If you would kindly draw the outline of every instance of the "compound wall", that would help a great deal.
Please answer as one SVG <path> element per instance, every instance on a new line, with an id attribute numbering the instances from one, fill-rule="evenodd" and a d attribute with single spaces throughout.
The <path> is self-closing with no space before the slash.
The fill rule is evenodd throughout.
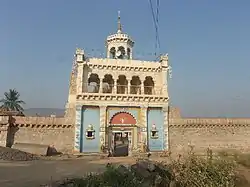
<path id="1" fill-rule="evenodd" d="M 223 149 L 227 148 L 232 149 L 236 149 L 244 151 L 250 151 L 250 118 L 242 119 L 244 118 L 182 118 L 175 110 L 175 114 L 170 113 L 168 136 L 170 150 L 174 152 L 182 152 L 188 150 L 190 146 L 193 146 L 196 151 L 203 151 L 209 147 L 213 149 Z M 13 117 L 12 122 L 14 126 L 10 132 L 8 122 L 8 117 L 0 117 L 0 146 L 6 145 L 6 143 L 12 144 L 15 143 L 28 143 L 32 144 L 55 145 L 58 151 L 71 152 L 74 148 L 74 135 L 75 129 L 73 124 L 65 125 L 65 118 L 41 117 Z M 154 120 L 157 117 L 153 116 Z"/>
<path id="2" fill-rule="evenodd" d="M 235 149 L 243 151 L 250 151 L 250 119 L 246 119 L 212 118 L 186 118 L 182 119 L 181 118 L 177 119 L 170 119 L 169 132 L 169 136 L 170 150 L 174 152 L 178 152 L 187 151 L 192 146 L 198 152 L 203 151 L 208 148 L 215 150 L 228 149 Z"/>
<path id="3" fill-rule="evenodd" d="M 12 117 L 12 122 L 13 124 L 11 128 L 9 127 L 8 122 L 8 117 L 2 117 L 0 122 L 1 126 L 0 131 L 0 140 L 1 146 L 9 145 L 11 146 L 16 143 L 33 144 L 48 145 L 54 145 L 58 151 L 67 152 L 71 152 L 73 149 L 74 136 L 74 132 L 73 125 L 64 125 L 64 118 L 42 117 Z"/>

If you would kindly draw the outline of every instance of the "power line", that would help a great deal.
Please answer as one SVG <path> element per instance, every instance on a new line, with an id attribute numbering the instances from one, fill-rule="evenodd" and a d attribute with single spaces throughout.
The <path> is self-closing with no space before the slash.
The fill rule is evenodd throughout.
<path id="1" fill-rule="evenodd" d="M 159 24 L 159 12 L 160 4 L 160 0 L 157 0 L 157 12 L 156 17 L 157 29 L 157 33 L 156 33 L 158 37 L 157 36 L 158 40 L 158 46 L 160 49 L 160 41 L 159 37 L 160 39 L 159 34 L 159 30 L 158 32 Z"/>
<path id="2" fill-rule="evenodd" d="M 159 7 L 160 3 L 159 0 L 157 0 L 157 7 L 156 20 L 156 21 L 158 25 L 159 17 Z"/>
<path id="3" fill-rule="evenodd" d="M 157 4 L 156 17 L 155 14 L 153 6 L 152 1 L 153 0 L 149 0 L 151 11 L 152 16 L 154 24 L 156 34 L 155 39 L 155 55 L 157 55 L 156 52 L 158 46 L 160 49 L 159 31 L 158 33 L 159 16 L 159 8 L 160 2 L 161 1 L 157 0 Z"/>
<path id="4" fill-rule="evenodd" d="M 154 24 L 155 29 L 157 32 L 157 26 L 155 16 L 153 7 L 152 2 L 152 0 L 149 0 L 151 11 L 152 16 Z M 157 33 L 156 35 L 155 48 L 155 54 L 156 56 L 157 42 Z"/>

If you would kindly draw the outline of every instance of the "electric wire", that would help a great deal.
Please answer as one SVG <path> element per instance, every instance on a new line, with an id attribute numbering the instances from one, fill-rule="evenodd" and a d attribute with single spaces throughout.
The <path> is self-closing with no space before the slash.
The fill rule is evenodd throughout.
<path id="1" fill-rule="evenodd" d="M 159 50 L 160 48 L 160 43 L 159 28 L 159 12 L 160 4 L 160 0 L 157 0 L 157 10 L 156 17 L 157 31 L 156 36 L 157 34 L 157 39 Z"/>
<path id="2" fill-rule="evenodd" d="M 157 13 L 156 13 L 157 15 L 155 16 L 155 12 L 153 6 L 152 0 L 149 0 L 150 7 L 152 16 L 155 29 L 156 36 L 155 37 L 155 56 L 157 56 L 157 52 L 156 52 L 158 47 L 160 47 L 160 43 L 158 30 L 158 26 L 159 22 L 158 23 L 159 17 L 159 7 L 160 3 L 159 0 L 157 0 Z"/>

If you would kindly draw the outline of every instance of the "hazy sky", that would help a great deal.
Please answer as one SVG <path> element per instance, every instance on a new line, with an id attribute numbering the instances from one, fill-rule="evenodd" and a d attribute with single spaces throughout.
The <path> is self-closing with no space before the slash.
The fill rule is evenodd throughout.
<path id="1" fill-rule="evenodd" d="M 117 11 L 120 10 L 124 32 L 128 33 L 135 41 L 136 58 L 151 58 L 144 55 L 155 51 L 155 35 L 149 1 L 145 0 L 109 0 L 105 1 L 97 0 L 15 0 L 9 1 L 0 1 L 0 96 L 10 88 L 16 88 L 27 103 L 25 108 L 38 107 L 63 108 L 67 100 L 69 77 L 72 65 L 73 54 L 77 46 L 84 48 L 88 51 L 95 50 L 97 55 L 105 50 L 104 42 L 107 35 L 116 32 L 117 22 Z M 250 0 L 209 0 L 205 1 L 193 0 L 160 0 L 160 8 L 159 33 L 161 42 L 160 51 L 169 53 L 170 62 L 173 69 L 173 77 L 169 84 L 171 104 L 179 107 L 185 116 L 227 116 L 250 117 L 250 59 L 249 55 L 250 47 Z M 155 4 L 156 0 L 151 0 Z"/>

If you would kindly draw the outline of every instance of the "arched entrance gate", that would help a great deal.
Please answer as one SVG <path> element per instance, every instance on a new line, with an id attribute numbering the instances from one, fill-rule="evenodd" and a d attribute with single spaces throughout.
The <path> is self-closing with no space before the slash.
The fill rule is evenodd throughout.
<path id="1" fill-rule="evenodd" d="M 126 112 L 119 112 L 114 115 L 110 120 L 108 129 L 109 139 L 109 147 L 114 157 L 115 156 L 126 156 L 131 155 L 132 148 L 134 143 L 134 137 L 133 139 L 136 129 L 136 125 L 137 123 L 135 117 L 133 117 L 130 113 Z"/>

